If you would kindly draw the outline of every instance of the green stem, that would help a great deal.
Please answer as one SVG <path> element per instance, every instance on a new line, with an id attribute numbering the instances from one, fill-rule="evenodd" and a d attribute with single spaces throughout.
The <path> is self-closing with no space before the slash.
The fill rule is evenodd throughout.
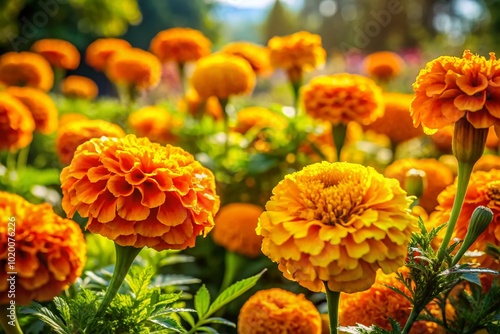
<path id="1" fill-rule="evenodd" d="M 1 326 L 5 332 L 7 334 L 23 334 L 23 332 L 18 322 L 18 318 L 16 312 L 15 306 L 14 305 L 13 315 L 8 309 L 12 304 L 9 305 L 3 304 L 1 305 L 0 306 L 0 322 Z"/>
<path id="2" fill-rule="evenodd" d="M 240 268 L 243 261 L 240 255 L 232 251 L 226 251 L 225 258 L 225 268 L 223 280 L 219 291 L 222 292 L 233 283 L 235 277 L 237 272 Z"/>
<path id="3" fill-rule="evenodd" d="M 19 150 L 17 160 L 17 171 L 20 171 L 26 168 L 29 154 L 30 146 L 31 145 L 26 146 L 26 147 Z"/>
<path id="4" fill-rule="evenodd" d="M 340 292 L 336 291 L 331 291 L 328 287 L 328 283 L 324 282 L 325 289 L 328 308 L 329 322 L 330 330 L 330 334 L 338 334 L 338 315 L 340 295 Z"/>
<path id="5" fill-rule="evenodd" d="M 401 333 L 404 334 L 405 334 L 409 333 L 421 310 L 417 311 L 416 310 L 414 307 L 411 311 L 409 316 L 403 329 Z"/>
<path id="6" fill-rule="evenodd" d="M 227 98 L 218 98 L 220 104 L 223 112 L 224 129 L 225 135 L 224 152 L 224 156 L 226 156 L 229 148 L 229 116 L 226 109 L 229 99 Z"/>
<path id="7" fill-rule="evenodd" d="M 292 86 L 293 100 L 293 104 L 295 109 L 295 113 L 294 116 L 297 116 L 298 114 L 299 104 L 300 96 L 299 92 L 302 85 L 302 78 L 299 80 L 290 80 L 291 88 Z"/>
<path id="8" fill-rule="evenodd" d="M 337 124 L 332 124 L 332 133 L 335 146 L 337 153 L 337 161 L 340 162 L 341 160 L 341 151 L 345 141 L 347 130 L 347 125 L 343 123 L 339 123 Z"/>
<path id="9" fill-rule="evenodd" d="M 54 79 L 54 83 L 52 91 L 55 93 L 60 93 L 61 91 L 61 84 L 63 79 L 64 79 L 66 72 L 66 70 L 62 68 L 58 67 L 53 67 Z"/>
<path id="10" fill-rule="evenodd" d="M 187 85 L 185 77 L 185 64 L 183 63 L 178 63 L 178 67 L 179 77 L 181 85 L 181 93 L 183 97 L 185 97 L 187 92 Z"/>

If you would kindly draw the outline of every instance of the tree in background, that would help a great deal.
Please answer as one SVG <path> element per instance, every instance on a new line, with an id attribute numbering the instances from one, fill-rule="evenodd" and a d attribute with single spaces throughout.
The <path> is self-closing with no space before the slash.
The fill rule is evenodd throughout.
<path id="1" fill-rule="evenodd" d="M 295 14 L 289 10 L 282 4 L 280 0 L 276 0 L 267 17 L 263 23 L 262 31 L 263 31 L 264 42 L 267 42 L 271 38 L 275 36 L 282 36 L 290 34 L 300 30 L 300 26 L 296 22 Z"/>

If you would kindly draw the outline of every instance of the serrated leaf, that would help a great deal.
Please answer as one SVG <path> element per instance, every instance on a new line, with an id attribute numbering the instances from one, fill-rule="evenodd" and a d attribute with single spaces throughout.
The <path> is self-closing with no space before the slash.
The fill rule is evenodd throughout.
<path id="1" fill-rule="evenodd" d="M 220 333 L 216 330 L 210 327 L 209 327 L 204 326 L 200 327 L 196 330 L 199 331 L 209 333 L 215 334 L 219 334 Z"/>
<path id="2" fill-rule="evenodd" d="M 72 334 L 70 330 L 66 326 L 63 321 L 48 309 L 37 303 L 33 301 L 30 308 L 23 308 L 22 311 L 23 314 L 30 314 L 38 318 L 48 325 L 58 334 Z"/>
<path id="3" fill-rule="evenodd" d="M 156 324 L 162 327 L 173 331 L 177 333 L 183 333 L 187 332 L 175 319 L 171 318 L 161 318 L 163 319 L 149 318 L 148 321 Z"/>
<path id="4" fill-rule="evenodd" d="M 181 263 L 185 263 L 194 262 L 195 258 L 193 256 L 178 254 L 180 255 L 169 255 L 169 256 L 162 259 L 159 263 L 159 267 L 167 266 L 169 265 Z"/>
<path id="5" fill-rule="evenodd" d="M 67 324 L 71 323 L 71 318 L 69 306 L 64 299 L 63 299 L 59 297 L 55 297 L 53 301 L 57 309 L 60 313 L 63 319 Z"/>
<path id="6" fill-rule="evenodd" d="M 202 283 L 200 279 L 189 276 L 183 275 L 164 275 L 160 274 L 155 276 L 151 283 L 151 286 L 156 287 L 163 287 L 181 285 L 191 284 L 195 284 Z"/>
<path id="7" fill-rule="evenodd" d="M 491 269 L 485 268 L 462 268 L 458 269 L 454 268 L 450 268 L 445 270 L 438 275 L 442 276 L 454 274 L 465 274 L 488 274 L 499 275 L 500 273 L 497 271 Z"/>
<path id="8" fill-rule="evenodd" d="M 213 317 L 206 319 L 205 322 L 208 323 L 222 324 L 231 327 L 236 328 L 236 324 L 226 319 L 219 317 Z"/>
<path id="9" fill-rule="evenodd" d="M 207 312 L 210 305 L 210 294 L 208 290 L 204 284 L 203 284 L 196 293 L 194 299 L 194 305 L 199 317 L 202 318 L 206 313 Z"/>

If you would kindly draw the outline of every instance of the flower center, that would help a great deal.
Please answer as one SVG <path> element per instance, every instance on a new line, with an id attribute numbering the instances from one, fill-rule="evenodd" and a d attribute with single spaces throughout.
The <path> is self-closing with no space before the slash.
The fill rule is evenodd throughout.
<path id="1" fill-rule="evenodd" d="M 487 195 L 489 198 L 491 200 L 499 204 L 500 204 L 500 180 L 496 180 L 496 181 L 489 182 L 487 185 L 488 191 L 487 190 Z"/>

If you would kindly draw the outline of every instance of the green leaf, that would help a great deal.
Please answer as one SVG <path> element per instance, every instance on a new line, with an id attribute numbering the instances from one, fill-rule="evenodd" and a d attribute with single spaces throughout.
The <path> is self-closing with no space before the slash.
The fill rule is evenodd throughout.
<path id="1" fill-rule="evenodd" d="M 193 327 L 195 326 L 195 322 L 193 316 L 188 312 L 179 312 L 179 314 L 183 320 L 184 319 L 191 327 Z"/>
<path id="2" fill-rule="evenodd" d="M 33 315 L 41 320 L 48 325 L 58 334 L 72 334 L 71 330 L 68 329 L 62 320 L 53 313 L 47 308 L 33 301 L 29 308 L 23 308 L 21 313 Z"/>
<path id="3" fill-rule="evenodd" d="M 151 286 L 158 287 L 174 286 L 191 284 L 195 284 L 202 283 L 200 279 L 185 275 L 164 275 L 160 274 L 155 276 L 151 283 Z"/>
<path id="4" fill-rule="evenodd" d="M 201 318 L 204 316 L 208 309 L 210 304 L 210 294 L 208 290 L 204 284 L 200 287 L 200 288 L 196 293 L 194 299 L 194 305 L 199 317 Z"/>
<path id="5" fill-rule="evenodd" d="M 277 158 L 269 156 L 269 155 L 259 153 L 251 156 L 250 159 L 248 166 L 248 170 L 249 174 L 261 174 L 278 165 L 279 162 Z"/>
<path id="6" fill-rule="evenodd" d="M 223 318 L 219 317 L 212 317 L 205 320 L 205 323 L 209 323 L 222 324 L 231 327 L 236 328 L 236 324 Z"/>
<path id="7" fill-rule="evenodd" d="M 200 327 L 199 326 L 198 331 L 209 333 L 215 334 L 219 334 L 220 333 L 216 330 L 210 327 L 202 326 L 204 327 Z"/>
<path id="8" fill-rule="evenodd" d="M 62 317 L 67 324 L 71 323 L 71 318 L 69 306 L 64 299 L 63 299 L 59 297 L 55 297 L 53 301 L 57 309 L 61 314 Z"/>
<path id="9" fill-rule="evenodd" d="M 187 332 L 175 319 L 171 318 L 163 318 L 161 319 L 151 318 L 147 320 L 162 327 L 173 331 L 177 333 L 183 333 Z"/>
<path id="10" fill-rule="evenodd" d="M 461 275 L 462 278 L 467 281 L 477 285 L 481 286 L 481 282 L 479 276 L 479 274 L 475 273 L 465 273 Z"/>

